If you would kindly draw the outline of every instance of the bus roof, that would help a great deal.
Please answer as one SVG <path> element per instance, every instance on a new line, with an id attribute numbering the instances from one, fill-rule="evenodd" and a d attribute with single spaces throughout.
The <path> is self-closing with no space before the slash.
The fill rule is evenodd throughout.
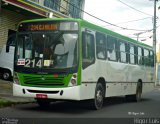
<path id="1" fill-rule="evenodd" d="M 80 19 L 68 18 L 44 18 L 40 19 L 35 19 L 22 21 L 21 23 L 33 22 L 42 21 L 50 21 L 54 20 L 61 21 L 76 21 L 80 23 L 82 27 L 86 27 L 90 29 L 98 31 L 104 33 L 106 33 L 114 37 L 121 39 L 125 41 L 131 42 L 131 43 L 139 45 L 143 47 L 145 47 L 151 49 L 152 49 L 152 47 L 148 45 L 137 41 L 128 37 L 112 31 L 102 27 L 96 25 L 89 22 L 85 20 Z"/>

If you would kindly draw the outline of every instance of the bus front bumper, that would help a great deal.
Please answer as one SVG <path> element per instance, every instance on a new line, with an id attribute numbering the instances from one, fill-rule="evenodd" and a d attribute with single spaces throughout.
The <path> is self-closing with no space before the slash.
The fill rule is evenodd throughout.
<path id="1" fill-rule="evenodd" d="M 38 98 L 56 99 L 61 100 L 80 100 L 80 86 L 69 87 L 63 88 L 48 88 L 32 87 L 23 86 L 13 83 L 13 96 L 27 97 Z"/>

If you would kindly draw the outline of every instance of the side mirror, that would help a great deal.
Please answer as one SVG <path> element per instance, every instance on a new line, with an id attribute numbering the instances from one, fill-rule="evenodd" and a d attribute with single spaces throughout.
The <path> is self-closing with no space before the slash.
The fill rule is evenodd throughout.
<path id="1" fill-rule="evenodd" d="M 9 47 L 11 46 L 7 45 L 6 46 L 6 53 L 10 52 L 9 51 Z"/>

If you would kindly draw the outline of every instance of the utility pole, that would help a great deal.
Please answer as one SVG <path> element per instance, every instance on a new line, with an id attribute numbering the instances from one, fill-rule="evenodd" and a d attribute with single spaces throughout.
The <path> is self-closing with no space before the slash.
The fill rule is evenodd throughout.
<path id="1" fill-rule="evenodd" d="M 154 78 L 156 83 L 157 79 L 157 70 L 156 65 L 157 67 L 156 62 L 156 2 L 159 0 L 154 0 L 154 11 L 153 24 L 153 44 L 154 58 L 154 65 L 155 77 Z"/>
<path id="2" fill-rule="evenodd" d="M 138 32 L 140 33 L 136 33 L 133 35 L 137 36 L 137 42 L 139 39 L 139 35 L 143 34 L 145 32 Z"/>

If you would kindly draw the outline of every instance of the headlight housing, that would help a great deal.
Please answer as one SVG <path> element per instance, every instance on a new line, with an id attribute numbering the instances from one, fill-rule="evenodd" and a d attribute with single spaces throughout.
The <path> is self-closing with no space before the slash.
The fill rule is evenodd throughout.
<path id="1" fill-rule="evenodd" d="M 76 86 L 77 84 L 77 74 L 75 74 L 77 73 L 73 74 L 71 78 L 68 86 Z"/>
<path id="2" fill-rule="evenodd" d="M 13 77 L 15 85 L 16 84 L 20 84 L 19 78 L 17 72 L 14 72 L 14 76 Z"/>

